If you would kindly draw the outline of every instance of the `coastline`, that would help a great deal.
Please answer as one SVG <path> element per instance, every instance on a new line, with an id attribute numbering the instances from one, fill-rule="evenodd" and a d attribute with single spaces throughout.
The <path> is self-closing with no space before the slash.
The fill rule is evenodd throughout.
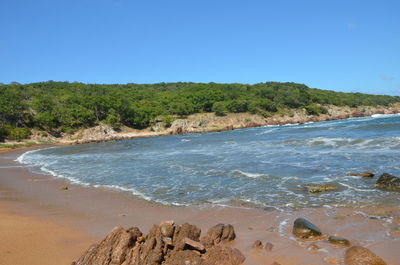
<path id="1" fill-rule="evenodd" d="M 213 113 L 200 113 L 191 115 L 185 118 L 179 118 L 173 121 L 171 125 L 167 126 L 162 122 L 158 122 L 152 127 L 140 130 L 124 127 L 120 131 L 116 131 L 107 125 L 101 124 L 95 127 L 80 130 L 70 135 L 65 135 L 61 138 L 49 137 L 42 137 L 42 131 L 35 131 L 30 139 L 20 142 L 12 142 L 8 141 L 6 144 L 15 145 L 10 149 L 15 149 L 36 148 L 42 146 L 67 145 L 125 140 L 129 139 L 171 135 L 177 134 L 196 133 L 217 132 L 266 126 L 276 126 L 296 124 L 301 124 L 313 122 L 329 121 L 372 116 L 378 114 L 388 115 L 400 113 L 400 103 L 396 103 L 387 107 L 379 106 L 340 107 L 336 106 L 326 106 L 328 110 L 328 114 L 310 115 L 306 113 L 305 109 L 291 109 L 282 114 L 275 114 L 270 117 L 263 117 L 257 114 L 243 113 L 230 113 L 224 116 L 217 116 Z M 11 148 L 0 148 L 0 153 Z"/>
<path id="2" fill-rule="evenodd" d="M 25 149 L 8 151 L 0 154 L 1 209 L 12 209 L 0 214 L 6 216 L 11 212 L 18 217 L 31 218 L 36 221 L 55 224 L 77 234 L 81 243 L 91 238 L 93 243 L 117 226 L 126 227 L 136 226 L 146 233 L 153 224 L 157 224 L 163 220 L 175 220 L 177 224 L 187 222 L 195 224 L 204 231 L 218 223 L 231 223 L 235 228 L 238 237 L 232 245 L 242 251 L 247 258 L 245 264 L 269 264 L 276 261 L 282 264 L 325 264 L 329 258 L 342 260 L 344 249 L 334 247 L 325 242 L 318 242 L 322 249 L 314 253 L 306 249 L 308 243 L 302 243 L 292 239 L 291 230 L 294 219 L 304 217 L 319 226 L 324 234 L 343 236 L 349 239 L 353 244 L 367 247 L 380 256 L 389 264 L 395 264 L 397 255 L 396 251 L 400 246 L 400 215 L 398 209 L 386 207 L 371 209 L 333 208 L 322 208 L 287 211 L 265 210 L 212 206 L 199 206 L 187 207 L 165 206 L 138 199 L 130 194 L 108 188 L 96 188 L 77 185 L 51 176 L 31 173 L 27 167 L 14 161 Z M 253 251 L 250 246 L 256 240 L 273 243 L 273 252 Z M 57 235 L 62 242 L 70 233 Z M 66 185 L 70 188 L 63 191 L 59 188 Z M 81 254 L 90 245 L 81 248 Z M 71 254 L 70 262 L 77 258 Z M 40 254 L 31 252 L 32 257 Z M 16 251 L 13 255 L 21 255 Z"/>

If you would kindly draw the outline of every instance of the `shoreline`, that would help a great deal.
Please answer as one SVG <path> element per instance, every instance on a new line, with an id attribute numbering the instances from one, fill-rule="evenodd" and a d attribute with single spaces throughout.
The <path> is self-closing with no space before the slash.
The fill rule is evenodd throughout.
<path id="1" fill-rule="evenodd" d="M 396 252 L 400 245 L 400 214 L 397 208 L 383 207 L 372 209 L 342 208 L 324 208 L 283 211 L 236 208 L 215 206 L 182 207 L 160 205 L 139 199 L 130 194 L 108 188 L 85 187 L 46 175 L 30 173 L 28 168 L 14 161 L 25 149 L 0 153 L 0 195 L 1 209 L 12 209 L 13 214 L 57 224 L 81 235 L 80 240 L 101 238 L 116 225 L 126 227 L 136 226 L 146 233 L 153 224 L 157 224 L 163 220 L 174 220 L 179 224 L 186 222 L 193 223 L 204 231 L 218 223 L 231 223 L 235 228 L 238 237 L 232 245 L 242 251 L 247 258 L 244 264 L 269 264 L 276 261 L 282 264 L 326 264 L 328 258 L 339 260 L 343 257 L 344 249 L 333 247 L 325 242 L 318 242 L 322 250 L 314 253 L 306 249 L 308 244 L 294 240 L 291 230 L 294 219 L 304 217 L 320 227 L 324 234 L 347 237 L 353 244 L 367 247 L 383 258 L 389 264 L 396 264 Z M 272 243 L 274 247 L 273 252 L 255 251 L 249 248 L 255 240 Z M 65 191 L 59 188 L 66 185 L 70 188 Z M 80 250 L 82 254 L 89 245 Z M 70 263 L 76 258 L 71 256 Z M 58 235 L 61 239 L 67 235 Z M 386 216 L 390 219 L 381 218 Z"/>
<path id="2" fill-rule="evenodd" d="M 8 142 L 5 144 L 17 145 L 10 149 L 34 148 L 41 145 L 46 146 L 79 144 L 105 142 L 170 135 L 194 133 L 199 133 L 218 132 L 267 126 L 275 126 L 296 125 L 314 122 L 318 122 L 340 120 L 355 118 L 370 117 L 374 115 L 391 115 L 400 114 L 400 103 L 396 103 L 386 107 L 379 106 L 375 107 L 370 106 L 348 107 L 344 107 L 330 106 L 328 114 L 312 115 L 306 114 L 304 109 L 295 109 L 289 110 L 290 114 L 276 114 L 271 117 L 265 118 L 256 114 L 242 113 L 230 113 L 225 116 L 217 116 L 213 113 L 200 113 L 191 115 L 183 119 L 176 119 L 168 128 L 162 123 L 150 128 L 139 130 L 126 127 L 119 132 L 113 130 L 110 126 L 102 124 L 95 127 L 80 130 L 73 135 L 69 135 L 59 138 L 43 139 L 37 135 L 23 142 Z M 11 148 L 4 148 L 0 147 L 0 153 L 8 150 Z M 51 141 L 48 143 L 43 143 L 43 141 Z M 24 144 L 30 144 L 25 147 Z"/>

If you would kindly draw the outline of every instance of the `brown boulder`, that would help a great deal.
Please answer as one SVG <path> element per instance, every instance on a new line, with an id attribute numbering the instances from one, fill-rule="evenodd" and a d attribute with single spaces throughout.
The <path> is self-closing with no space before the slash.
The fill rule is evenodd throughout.
<path id="1" fill-rule="evenodd" d="M 293 233 L 296 237 L 304 239 L 318 237 L 316 236 L 321 236 L 321 232 L 319 228 L 310 222 L 303 218 L 297 218 L 294 223 L 293 228 Z"/>
<path id="2" fill-rule="evenodd" d="M 217 224 L 217 225 L 209 229 L 206 236 L 201 239 L 201 243 L 207 248 L 209 248 L 220 243 L 227 242 L 234 240 L 236 236 L 234 230 L 233 226 L 229 224 L 225 225 L 226 224 Z"/>
<path id="3" fill-rule="evenodd" d="M 387 190 L 392 191 L 400 191 L 400 178 L 389 174 L 387 173 L 385 173 L 380 176 L 375 185 L 376 187 Z"/>
<path id="4" fill-rule="evenodd" d="M 374 176 L 374 174 L 370 172 L 366 171 L 365 172 L 357 173 L 350 173 L 346 175 L 349 176 L 359 176 L 365 178 L 373 178 Z"/>
<path id="5" fill-rule="evenodd" d="M 185 251 L 179 250 L 181 251 L 175 251 L 173 255 L 169 256 L 163 264 L 166 265 L 206 265 L 206 264 L 205 260 L 200 257 L 199 255 L 192 251 Z"/>
<path id="6" fill-rule="evenodd" d="M 359 246 L 354 246 L 346 250 L 344 259 L 345 261 L 345 265 L 386 265 L 386 263 L 378 256 L 366 248 Z"/>
<path id="7" fill-rule="evenodd" d="M 184 223 L 184 224 L 176 228 L 174 233 L 173 240 L 175 246 L 174 250 L 183 250 L 185 247 L 186 243 L 184 242 L 185 238 L 188 238 L 195 241 L 199 241 L 201 230 L 195 226 L 187 223 Z"/>
<path id="8" fill-rule="evenodd" d="M 261 241 L 259 240 L 257 240 L 253 243 L 252 248 L 255 249 L 262 249 L 264 247 Z"/>

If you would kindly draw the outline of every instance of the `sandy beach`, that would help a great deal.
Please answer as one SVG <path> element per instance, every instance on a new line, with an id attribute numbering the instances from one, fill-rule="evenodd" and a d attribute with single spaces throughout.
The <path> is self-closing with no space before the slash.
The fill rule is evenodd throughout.
<path id="1" fill-rule="evenodd" d="M 310 251 L 306 249 L 310 242 L 300 242 L 293 237 L 291 232 L 294 219 L 304 217 L 318 226 L 326 236 L 333 235 L 342 236 L 350 240 L 352 244 L 367 247 L 385 260 L 389 264 L 398 264 L 398 250 L 400 246 L 400 214 L 397 208 L 372 208 L 364 209 L 342 208 L 338 209 L 328 207 L 304 210 L 287 211 L 247 209 L 243 207 L 223 207 L 210 205 L 191 207 L 176 207 L 159 205 L 138 199 L 130 194 L 106 188 L 96 188 L 77 185 L 49 176 L 30 172 L 28 166 L 13 161 L 26 150 L 21 149 L 0 153 L 0 224 L 2 231 L 0 249 L 0 264 L 56 264 L 70 264 L 93 243 L 102 238 L 116 226 L 130 227 L 137 226 L 145 233 L 154 225 L 163 220 L 175 220 L 179 225 L 186 222 L 194 224 L 202 229 L 203 233 L 209 228 L 218 223 L 231 223 L 234 227 L 238 238 L 231 244 L 246 256 L 245 264 L 270 264 L 276 261 L 283 265 L 298 264 L 341 264 L 345 249 L 328 243 L 324 240 L 317 242 L 320 251 Z M 250 247 L 255 240 L 273 243 L 273 251 L 254 250 Z M 68 186 L 68 190 L 62 190 L 61 186 Z"/>

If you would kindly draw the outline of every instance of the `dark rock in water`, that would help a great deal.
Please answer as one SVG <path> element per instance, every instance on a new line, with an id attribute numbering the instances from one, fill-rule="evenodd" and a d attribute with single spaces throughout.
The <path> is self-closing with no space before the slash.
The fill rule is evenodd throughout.
<path id="1" fill-rule="evenodd" d="M 335 185 L 331 184 L 321 184 L 319 185 L 307 185 L 306 188 L 307 192 L 312 193 L 319 193 L 329 191 L 337 190 L 337 187 Z"/>
<path id="2" fill-rule="evenodd" d="M 346 239 L 342 237 L 334 236 L 330 236 L 328 239 L 329 243 L 341 246 L 347 247 L 351 245 L 349 240 Z"/>
<path id="3" fill-rule="evenodd" d="M 262 249 L 264 247 L 261 241 L 259 240 L 257 240 L 253 243 L 252 248 L 255 249 Z"/>
<path id="4" fill-rule="evenodd" d="M 138 228 L 131 228 L 127 230 L 121 227 L 114 228 L 100 243 L 92 245 L 77 261 L 72 264 L 77 265 L 159 265 L 163 264 L 168 265 L 237 265 L 244 263 L 245 258 L 239 250 L 228 247 L 216 246 L 207 249 L 199 241 L 201 230 L 195 226 L 186 223 L 180 226 L 175 227 L 172 237 L 164 236 L 171 234 L 169 230 L 163 229 L 164 225 L 173 226 L 172 222 L 163 222 L 158 226 L 154 226 L 145 237 Z M 233 227 L 227 226 L 227 230 L 219 236 L 220 241 L 224 239 L 232 238 L 232 233 L 227 232 L 233 231 Z"/>
<path id="5" fill-rule="evenodd" d="M 350 173 L 346 175 L 349 176 L 359 176 L 365 178 L 373 178 L 375 175 L 373 173 L 366 171 L 365 172 L 357 173 Z"/>
<path id="6" fill-rule="evenodd" d="M 344 259 L 345 261 L 345 265 L 386 265 L 386 263 L 378 256 L 366 248 L 359 246 L 354 246 L 346 250 Z"/>
<path id="7" fill-rule="evenodd" d="M 208 250 L 207 251 L 204 256 L 204 258 L 207 262 L 207 265 L 237 265 L 241 264 L 245 261 L 245 257 L 243 255 L 238 249 L 234 248 L 227 247 L 221 246 L 214 246 Z"/>
<path id="8" fill-rule="evenodd" d="M 389 174 L 387 173 L 383 173 L 379 178 L 376 183 L 375 186 L 382 189 L 393 191 L 400 191 L 400 178 Z"/>
<path id="9" fill-rule="evenodd" d="M 303 238 L 303 239 L 316 237 L 321 235 L 322 234 L 319 228 L 310 222 L 305 219 L 301 218 L 299 218 L 295 220 L 293 228 L 293 233 L 296 237 Z"/>
<path id="10" fill-rule="evenodd" d="M 233 226 L 229 224 L 225 225 L 226 224 L 217 224 L 217 225 L 209 229 L 206 236 L 201 239 L 201 243 L 207 248 L 208 248 L 223 242 L 228 242 L 235 239 L 236 236 L 234 230 Z"/>

